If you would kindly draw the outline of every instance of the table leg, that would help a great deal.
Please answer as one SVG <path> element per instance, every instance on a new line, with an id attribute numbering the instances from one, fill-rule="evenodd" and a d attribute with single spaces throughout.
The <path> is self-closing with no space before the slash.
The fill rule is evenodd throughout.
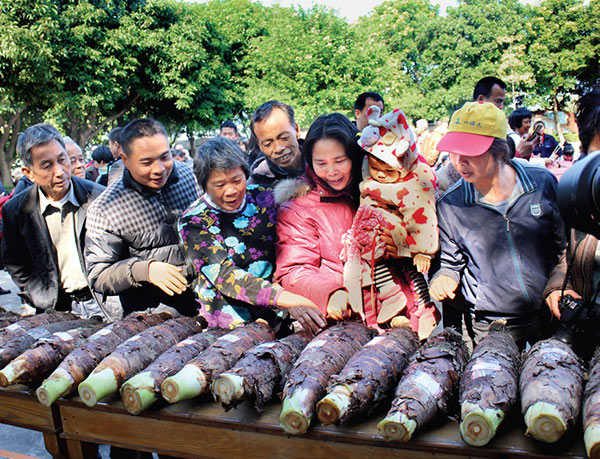
<path id="1" fill-rule="evenodd" d="M 83 442 L 84 441 L 72 440 L 68 439 L 66 442 L 68 457 L 71 459 L 94 459 L 97 457 L 98 445 L 93 443 Z"/>
<path id="2" fill-rule="evenodd" d="M 43 435 L 45 447 L 47 451 L 51 454 L 54 459 L 67 459 L 67 449 L 64 440 L 60 439 L 58 433 L 44 433 Z"/>

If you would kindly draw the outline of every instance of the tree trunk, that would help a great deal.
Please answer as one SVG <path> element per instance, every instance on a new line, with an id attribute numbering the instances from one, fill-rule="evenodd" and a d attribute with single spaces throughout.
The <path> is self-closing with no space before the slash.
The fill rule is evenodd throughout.
<path id="1" fill-rule="evenodd" d="M 2 128 L 2 133 L 0 136 L 0 174 L 2 181 L 2 183 L 8 185 L 12 183 L 11 171 L 11 167 L 14 161 L 14 155 L 16 144 L 21 122 L 21 116 L 30 103 L 26 103 L 12 114 L 11 113 L 10 118 L 6 119 L 0 117 L 0 124 Z"/>
<path id="2" fill-rule="evenodd" d="M 195 136 L 193 130 L 190 130 L 187 126 L 186 129 L 186 135 L 187 135 L 190 146 L 189 150 L 190 152 L 190 157 L 194 158 L 195 156 Z"/>
<path id="3" fill-rule="evenodd" d="M 557 134 L 559 138 L 559 142 L 561 145 L 564 144 L 565 140 L 560 121 L 559 116 L 558 101 L 555 88 L 553 96 L 553 110 L 555 129 Z"/>

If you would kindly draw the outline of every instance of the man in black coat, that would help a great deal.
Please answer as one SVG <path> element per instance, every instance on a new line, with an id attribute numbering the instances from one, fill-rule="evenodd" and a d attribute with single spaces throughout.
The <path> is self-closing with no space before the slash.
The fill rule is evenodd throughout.
<path id="1" fill-rule="evenodd" d="M 17 152 L 24 164 L 23 173 L 34 185 L 11 198 L 2 208 L 4 231 L 2 243 L 2 256 L 6 268 L 21 291 L 20 295 L 39 311 L 55 309 L 66 311 L 72 310 L 84 317 L 101 314 L 89 288 L 83 257 L 86 212 L 89 203 L 102 192 L 104 187 L 89 181 L 71 176 L 71 167 L 62 136 L 52 125 L 42 123 L 30 127 L 20 134 L 17 145 Z"/>

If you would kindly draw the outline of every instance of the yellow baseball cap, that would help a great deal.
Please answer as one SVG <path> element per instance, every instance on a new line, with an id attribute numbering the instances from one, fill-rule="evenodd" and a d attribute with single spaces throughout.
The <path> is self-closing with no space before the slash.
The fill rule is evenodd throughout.
<path id="1" fill-rule="evenodd" d="M 508 125 L 505 113 L 490 102 L 468 102 L 453 114 L 448 128 L 448 132 L 438 143 L 436 149 L 440 151 L 450 152 L 468 156 L 479 156 L 487 151 L 495 138 L 506 139 Z"/>

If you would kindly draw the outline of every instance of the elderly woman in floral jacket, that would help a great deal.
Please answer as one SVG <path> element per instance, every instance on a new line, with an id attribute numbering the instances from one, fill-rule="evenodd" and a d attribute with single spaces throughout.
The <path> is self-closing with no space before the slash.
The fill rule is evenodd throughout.
<path id="1" fill-rule="evenodd" d="M 178 226 L 180 236 L 189 259 L 193 264 L 198 274 L 197 294 L 201 306 L 200 313 L 208 320 L 209 326 L 229 327 L 252 319 L 263 318 L 276 330 L 285 335 L 287 313 L 304 328 L 315 332 L 326 325 L 324 318 L 319 309 L 311 300 L 290 292 L 271 282 L 274 269 L 276 211 L 272 190 L 258 185 L 246 186 L 249 170 L 244 154 L 233 141 L 223 138 L 215 138 L 206 142 L 198 149 L 195 160 L 194 171 L 199 183 L 206 193 L 181 216 Z"/>

